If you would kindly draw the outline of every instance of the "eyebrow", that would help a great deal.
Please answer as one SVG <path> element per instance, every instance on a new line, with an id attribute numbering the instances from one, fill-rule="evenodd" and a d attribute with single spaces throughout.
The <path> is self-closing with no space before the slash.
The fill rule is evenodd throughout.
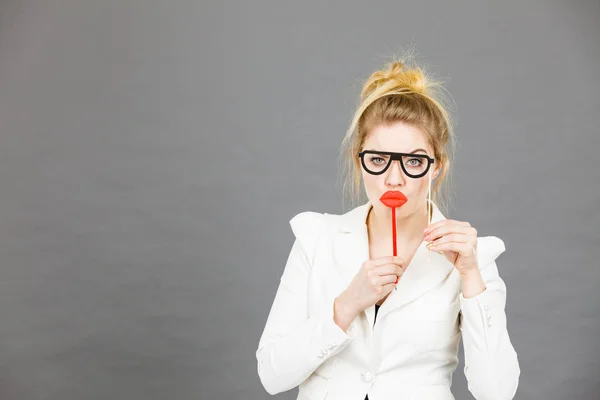
<path id="1" fill-rule="evenodd" d="M 414 154 L 420 151 L 423 152 L 427 153 L 428 152 L 424 149 L 421 148 L 414 150 L 411 152 L 406 154 Z"/>

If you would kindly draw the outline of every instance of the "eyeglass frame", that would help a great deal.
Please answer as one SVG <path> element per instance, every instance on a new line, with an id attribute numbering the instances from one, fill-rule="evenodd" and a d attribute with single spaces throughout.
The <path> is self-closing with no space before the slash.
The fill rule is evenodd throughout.
<path id="1" fill-rule="evenodd" d="M 372 175 L 380 175 L 386 172 L 389 168 L 394 160 L 398 160 L 401 167 L 404 173 L 409 177 L 414 179 L 418 179 L 424 176 L 428 173 L 430 167 L 435 161 L 435 159 L 430 157 L 426 154 L 412 153 L 406 153 L 390 152 L 371 150 L 364 150 L 358 153 L 358 157 L 360 158 L 363 169 L 368 173 Z M 418 175 L 410 174 L 407 172 L 405 167 L 402 161 L 402 156 L 416 157 L 425 158 L 427 161 L 427 165 L 424 172 Z M 374 154 L 391 156 L 387 164 L 383 170 L 379 172 L 373 172 L 368 169 L 365 164 L 364 157 L 365 154 Z"/>

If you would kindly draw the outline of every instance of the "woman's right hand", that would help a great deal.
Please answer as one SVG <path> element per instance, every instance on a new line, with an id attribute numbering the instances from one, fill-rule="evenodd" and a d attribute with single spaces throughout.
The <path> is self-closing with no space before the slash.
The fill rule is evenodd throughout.
<path id="1" fill-rule="evenodd" d="M 373 305 L 388 295 L 394 288 L 396 284 L 396 278 L 400 279 L 404 272 L 405 268 L 405 262 L 401 257 L 393 256 L 382 257 L 365 261 L 358 272 L 353 279 L 348 287 L 338 298 L 343 304 L 345 310 L 350 310 L 350 314 L 355 316 L 365 309 Z"/>

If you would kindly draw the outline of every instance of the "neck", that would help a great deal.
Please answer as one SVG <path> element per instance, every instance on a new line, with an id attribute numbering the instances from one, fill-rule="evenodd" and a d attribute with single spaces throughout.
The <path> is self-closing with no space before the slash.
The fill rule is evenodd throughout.
<path id="1" fill-rule="evenodd" d="M 396 220 L 397 244 L 400 248 L 408 246 L 413 243 L 422 241 L 424 236 L 423 231 L 428 225 L 429 221 L 425 206 L 425 204 L 416 211 L 408 215 L 404 216 L 399 212 L 399 208 L 396 209 Z M 377 208 L 372 206 L 367 217 L 367 225 L 370 236 L 379 242 L 392 242 L 392 210 L 387 207 Z M 432 211 L 430 206 L 430 213 Z"/>

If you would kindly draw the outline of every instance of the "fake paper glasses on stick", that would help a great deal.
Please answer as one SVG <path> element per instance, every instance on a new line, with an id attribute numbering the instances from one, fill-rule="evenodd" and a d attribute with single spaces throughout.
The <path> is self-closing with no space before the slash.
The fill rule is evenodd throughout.
<path id="1" fill-rule="evenodd" d="M 409 177 L 415 179 L 421 178 L 427 174 L 431 165 L 435 160 L 425 154 L 387 152 L 371 150 L 365 150 L 358 154 L 362 165 L 365 171 L 373 175 L 379 175 L 384 173 L 390 166 L 394 160 L 398 160 L 404 173 Z M 396 230 L 396 207 L 400 207 L 405 204 L 408 200 L 402 192 L 398 191 L 388 191 L 381 196 L 380 201 L 385 205 L 392 209 L 392 226 L 393 248 L 393 255 L 397 257 Z M 431 196 L 431 174 L 427 175 L 429 180 L 428 201 L 426 209 L 428 221 L 428 225 L 430 225 L 432 216 L 430 212 Z M 428 261 L 430 261 L 430 251 L 428 248 Z M 398 278 L 396 278 L 396 285 L 398 282 Z"/>

